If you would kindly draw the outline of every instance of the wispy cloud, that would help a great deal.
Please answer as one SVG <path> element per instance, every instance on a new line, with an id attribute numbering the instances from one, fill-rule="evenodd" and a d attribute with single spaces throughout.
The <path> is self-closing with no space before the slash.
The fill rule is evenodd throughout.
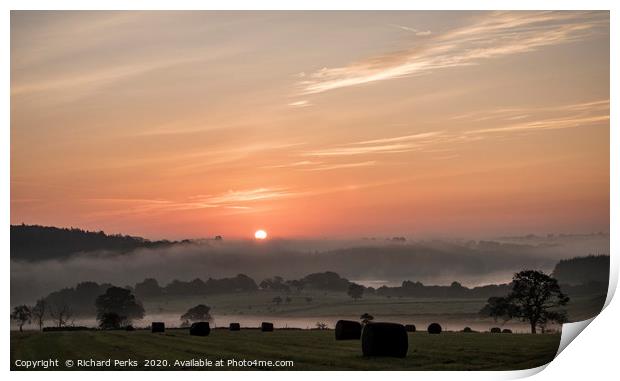
<path id="1" fill-rule="evenodd" d="M 497 127 L 481 128 L 467 131 L 466 134 L 479 134 L 528 131 L 539 130 L 551 130 L 590 126 L 609 122 L 609 100 L 599 100 L 587 102 L 531 108 L 503 108 L 494 110 L 470 113 L 452 119 L 470 120 L 470 121 L 493 120 L 495 124 L 501 124 Z"/>
<path id="2" fill-rule="evenodd" d="M 506 126 L 504 127 L 481 129 L 472 130 L 467 132 L 472 134 L 489 133 L 514 132 L 532 130 L 539 130 L 562 129 L 579 127 L 584 126 L 588 126 L 609 121 L 609 115 L 599 115 L 601 116 L 581 117 L 576 117 L 558 118 L 542 120 L 538 120 Z"/>
<path id="3" fill-rule="evenodd" d="M 396 24 L 391 24 L 390 26 L 415 34 L 417 36 L 428 36 L 432 34 L 430 30 L 421 30 L 409 27 Z"/>
<path id="4" fill-rule="evenodd" d="M 342 169 L 348 168 L 363 167 L 371 166 L 375 165 L 378 161 L 366 161 L 362 162 L 350 163 L 335 164 L 327 165 L 323 165 L 311 168 L 305 168 L 302 170 L 309 171 L 322 171 Z"/>
<path id="5" fill-rule="evenodd" d="M 289 106 L 299 108 L 308 107 L 312 105 L 308 100 L 303 100 L 294 102 L 288 104 Z"/>
<path id="6" fill-rule="evenodd" d="M 224 205 L 247 202 L 269 200 L 277 199 L 296 195 L 296 193 L 286 189 L 287 188 L 256 188 L 258 189 L 242 190 L 238 191 L 234 189 L 223 194 L 212 196 L 199 196 L 193 197 L 203 203 L 214 205 Z"/>
<path id="7" fill-rule="evenodd" d="M 277 187 L 275 188 L 261 188 L 242 190 L 231 190 L 220 194 L 210 195 L 195 195 L 183 200 L 173 200 L 138 198 L 97 198 L 83 199 L 82 201 L 99 204 L 103 209 L 93 215 L 100 216 L 162 213 L 167 212 L 177 212 L 187 210 L 212 209 L 220 208 L 241 211 L 249 211 L 253 210 L 257 202 L 277 200 L 283 198 L 301 196 L 307 192 L 296 192 L 286 188 Z"/>
<path id="8" fill-rule="evenodd" d="M 303 161 L 298 161 L 290 163 L 274 165 L 262 166 L 261 168 L 267 169 L 280 168 L 301 167 L 315 165 L 323 164 L 323 162 L 321 161 L 301 160 Z"/>
<path id="9" fill-rule="evenodd" d="M 386 144 L 384 145 L 361 146 L 357 147 L 338 147 L 309 151 L 302 153 L 303 156 L 314 156 L 318 157 L 329 156 L 341 156 L 360 155 L 374 153 L 400 153 L 410 151 L 415 147 L 410 144 Z"/>
<path id="10" fill-rule="evenodd" d="M 565 113 L 569 112 L 580 113 L 609 113 L 609 99 L 604 100 L 600 100 L 576 103 L 557 105 L 521 107 L 504 107 L 475 111 L 470 112 L 450 117 L 451 120 L 472 120 L 476 121 L 491 120 L 509 120 L 524 119 L 533 116 L 534 114 L 551 113 Z"/>
<path id="11" fill-rule="evenodd" d="M 368 144 L 387 143 L 400 142 L 405 141 L 422 140 L 440 135 L 444 132 L 438 131 L 436 132 L 430 132 L 414 134 L 396 137 L 375 139 L 373 140 L 369 140 L 352 143 L 350 144 L 354 145 L 363 145 Z"/>
<path id="12" fill-rule="evenodd" d="M 441 131 L 436 132 L 427 132 L 394 137 L 380 138 L 349 143 L 334 147 L 303 152 L 301 156 L 327 157 L 332 156 L 345 156 L 371 154 L 379 154 L 402 153 L 420 149 L 439 140 L 443 140 Z"/>
<path id="13" fill-rule="evenodd" d="M 307 189 L 295 189 L 282 187 L 249 189 L 238 191 L 234 190 L 215 195 L 197 195 L 189 197 L 184 200 L 173 200 L 138 198 L 86 198 L 79 201 L 97 205 L 97 210 L 88 214 L 90 217 L 127 216 L 131 217 L 192 210 L 212 209 L 219 214 L 251 213 L 264 211 L 270 209 L 270 205 L 262 202 L 267 201 L 276 201 L 289 198 L 310 197 L 342 192 L 354 191 L 366 188 L 393 184 L 398 181 L 389 182 L 375 182 L 351 184 L 341 186 Z M 362 165 L 371 165 L 375 162 L 369 162 Z M 356 163 L 359 167 L 363 163 Z M 328 170 L 328 167 L 321 170 Z"/>
<path id="14" fill-rule="evenodd" d="M 346 66 L 331 68 L 324 68 L 307 75 L 299 83 L 301 94 L 315 94 L 336 89 L 407 76 L 426 74 L 433 70 L 476 64 L 484 60 L 533 51 L 549 46 L 584 40 L 592 36 L 598 28 L 608 24 L 608 12 L 492 12 L 485 15 L 470 25 L 441 34 L 435 35 L 412 49 L 407 49 L 353 63 Z"/>

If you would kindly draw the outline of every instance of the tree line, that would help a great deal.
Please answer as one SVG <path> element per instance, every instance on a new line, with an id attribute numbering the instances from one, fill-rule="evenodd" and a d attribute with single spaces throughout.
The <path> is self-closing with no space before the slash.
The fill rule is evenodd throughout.
<path id="1" fill-rule="evenodd" d="M 164 240 L 152 241 L 139 237 L 118 234 L 106 235 L 103 231 L 95 232 L 74 228 L 62 228 L 20 224 L 10 226 L 11 259 L 15 260 L 32 261 L 51 259 L 63 259 L 77 253 L 99 251 L 111 251 L 119 253 L 125 253 L 140 248 L 154 248 L 167 246 L 190 241 L 180 241 L 182 242 Z"/>
<path id="2" fill-rule="evenodd" d="M 534 335 L 540 329 L 543 333 L 548 323 L 563 323 L 567 321 L 567 315 L 564 309 L 570 299 L 561 289 L 556 279 L 540 271 L 524 270 L 514 275 L 509 292 L 506 296 L 495 296 L 488 298 L 486 305 L 480 311 L 481 316 L 488 316 L 506 321 L 515 319 L 529 323 Z M 131 324 L 132 320 L 143 318 L 145 312 L 141 302 L 135 297 L 130 289 L 112 286 L 106 289 L 104 293 L 95 298 L 96 315 L 101 329 L 133 328 Z M 51 317 L 56 321 L 59 328 L 66 326 L 72 312 L 68 304 L 53 304 L 41 299 L 32 307 L 22 305 L 14 307 L 10 317 L 18 322 L 20 333 L 25 324 L 34 320 L 41 331 L 46 317 Z M 181 316 L 182 326 L 188 326 L 191 321 L 211 321 L 210 307 L 200 304 L 190 309 Z M 364 292 L 364 287 L 350 282 L 346 292 L 355 300 L 361 298 Z M 366 324 L 373 319 L 371 315 L 365 314 L 360 317 Z"/>

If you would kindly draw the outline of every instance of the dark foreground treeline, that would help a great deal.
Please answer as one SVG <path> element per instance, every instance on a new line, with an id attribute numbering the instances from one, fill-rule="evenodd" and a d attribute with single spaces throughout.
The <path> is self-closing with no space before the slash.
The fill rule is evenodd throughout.
<path id="1" fill-rule="evenodd" d="M 287 293 L 296 293 L 312 290 L 347 293 L 354 298 L 363 298 L 365 294 L 386 297 L 446 298 L 474 298 L 487 299 L 491 297 L 506 296 L 512 288 L 512 284 L 490 285 L 468 288 L 455 281 L 450 286 L 425 285 L 420 282 L 404 281 L 401 286 L 395 287 L 384 286 L 379 288 L 365 287 L 354 283 L 334 272 L 327 272 L 310 274 L 300 279 L 286 280 L 278 276 L 265 279 L 259 283 L 247 275 L 241 274 L 234 277 L 217 279 L 210 278 L 206 280 L 196 279 L 189 281 L 174 280 L 162 287 L 156 279 L 150 278 L 131 286 L 124 286 L 133 292 L 140 301 L 164 297 L 184 297 L 268 291 Z M 575 282 L 560 282 L 562 291 L 572 297 L 598 295 L 606 295 L 608 283 L 609 256 L 590 256 L 561 261 L 556 267 L 554 274 L 559 273 L 565 281 L 573 279 L 570 274 L 576 271 L 582 283 Z M 94 300 L 114 285 L 105 283 L 83 282 L 73 287 L 53 292 L 43 299 L 51 305 L 70 305 L 73 315 L 93 315 L 95 311 Z M 590 269 L 588 271 L 580 272 L 570 269 L 573 267 Z M 585 277 L 584 272 L 590 275 Z"/>
<path id="2" fill-rule="evenodd" d="M 92 232 L 74 228 L 61 228 L 21 224 L 23 225 L 10 225 L 11 260 L 36 261 L 50 259 L 59 259 L 66 258 L 74 254 L 84 252 L 109 251 L 120 253 L 125 253 L 140 248 L 155 248 L 168 246 L 179 242 L 166 240 L 152 241 L 139 237 L 124 235 L 109 235 L 102 232 Z"/>

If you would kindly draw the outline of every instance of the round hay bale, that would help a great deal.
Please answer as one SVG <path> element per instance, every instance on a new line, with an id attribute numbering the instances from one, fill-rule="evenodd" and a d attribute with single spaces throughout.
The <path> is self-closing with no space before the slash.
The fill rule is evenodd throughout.
<path id="1" fill-rule="evenodd" d="M 510 334 L 513 333 L 511 329 L 504 329 L 503 328 L 502 333 L 506 333 Z"/>
<path id="2" fill-rule="evenodd" d="M 494 327 L 490 329 L 490 332 L 493 333 L 500 333 L 502 332 L 501 328 L 497 327 Z"/>
<path id="3" fill-rule="evenodd" d="M 164 322 L 152 322 L 151 328 L 151 332 L 154 333 L 161 333 L 165 332 L 165 326 Z"/>
<path id="4" fill-rule="evenodd" d="M 407 354 L 408 348 L 408 336 L 404 325 L 393 323 L 371 323 L 364 326 L 362 334 L 362 351 L 364 356 L 383 356 L 404 358 Z"/>
<path id="5" fill-rule="evenodd" d="M 196 322 L 192 324 L 191 325 L 189 331 L 190 335 L 193 336 L 207 336 L 209 335 L 211 330 L 209 322 Z"/>
<path id="6" fill-rule="evenodd" d="M 464 330 L 463 328 L 462 332 L 467 333 L 471 333 L 474 331 L 469 327 L 464 327 Z"/>
<path id="7" fill-rule="evenodd" d="M 273 323 L 267 322 L 262 322 L 261 325 L 261 331 L 264 332 L 273 332 L 274 328 L 274 327 Z"/>
<path id="8" fill-rule="evenodd" d="M 240 331 L 240 323 L 230 323 L 229 328 L 230 331 Z"/>
<path id="9" fill-rule="evenodd" d="M 432 323 L 428 326 L 427 330 L 429 334 L 439 334 L 442 332 L 442 328 L 440 324 L 436 323 Z"/>
<path id="10" fill-rule="evenodd" d="M 135 330 L 133 326 L 131 325 L 127 325 L 125 328 L 126 331 L 133 331 Z"/>
<path id="11" fill-rule="evenodd" d="M 361 336 L 362 328 L 361 324 L 358 321 L 340 320 L 336 323 L 335 330 L 335 340 L 359 340 Z"/>
<path id="12" fill-rule="evenodd" d="M 416 332 L 416 326 L 413 324 L 407 324 L 406 326 L 405 324 L 406 331 L 409 332 Z"/>

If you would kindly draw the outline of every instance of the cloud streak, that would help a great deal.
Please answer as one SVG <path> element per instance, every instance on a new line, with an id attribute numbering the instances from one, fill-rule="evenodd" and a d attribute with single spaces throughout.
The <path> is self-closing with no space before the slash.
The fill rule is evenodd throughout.
<path id="1" fill-rule="evenodd" d="M 414 34 L 417 36 L 428 36 L 432 34 L 433 33 L 429 30 L 425 30 L 425 31 L 405 26 L 394 24 L 389 25 L 391 26 Z"/>
<path id="2" fill-rule="evenodd" d="M 346 66 L 322 69 L 309 74 L 298 83 L 301 95 L 315 94 L 337 89 L 403 77 L 427 74 L 433 70 L 477 64 L 484 60 L 539 50 L 544 47 L 585 40 L 593 35 L 597 29 L 608 24 L 608 14 L 603 12 L 492 12 L 485 15 L 470 25 L 429 38 L 415 48 L 403 50 L 353 63 Z"/>
<path id="3" fill-rule="evenodd" d="M 310 171 L 321 171 L 341 169 L 349 168 L 364 167 L 376 165 L 377 161 L 363 161 L 365 162 L 349 163 L 338 164 L 328 165 L 324 165 L 312 168 L 307 168 L 303 170 Z"/>
<path id="4" fill-rule="evenodd" d="M 388 154 L 409 152 L 420 149 L 430 144 L 443 140 L 443 131 L 427 132 L 394 137 L 382 138 L 354 142 L 334 147 L 303 152 L 301 156 L 325 157 L 363 155 L 368 154 Z"/>
<path id="5" fill-rule="evenodd" d="M 458 119 L 468 119 L 476 121 L 487 120 L 495 120 L 503 124 L 498 127 L 483 128 L 466 131 L 466 134 L 479 134 L 513 132 L 523 132 L 539 130 L 554 130 L 608 124 L 610 119 L 609 112 L 609 100 L 599 100 L 590 102 L 535 108 L 508 108 L 476 113 L 458 117 Z M 537 118 L 530 116 L 538 114 Z"/>

